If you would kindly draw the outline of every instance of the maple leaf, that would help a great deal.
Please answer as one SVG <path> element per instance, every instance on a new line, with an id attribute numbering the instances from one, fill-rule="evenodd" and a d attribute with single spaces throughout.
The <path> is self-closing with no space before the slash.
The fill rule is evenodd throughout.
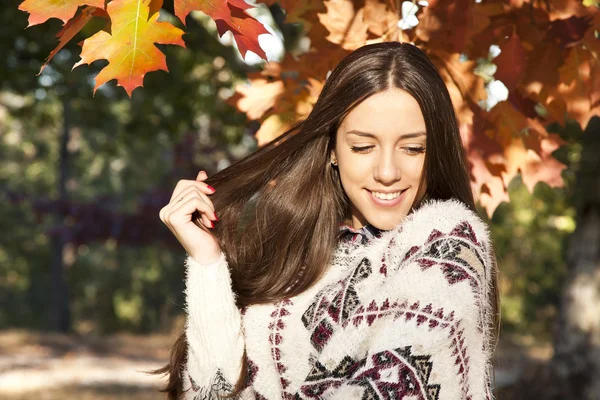
<path id="1" fill-rule="evenodd" d="M 182 37 L 183 31 L 166 22 L 158 22 L 159 15 L 158 11 L 162 5 L 162 0 L 112 0 L 107 7 L 107 12 L 111 19 L 111 34 L 102 30 L 84 41 L 80 60 L 74 67 L 102 59 L 108 60 L 109 64 L 101 70 L 96 79 L 94 91 L 103 84 L 113 79 L 117 79 L 118 86 L 122 86 L 130 96 L 134 89 L 143 85 L 144 75 L 148 72 L 158 70 L 168 71 L 164 54 L 154 44 L 174 44 L 185 47 Z"/>
<path id="2" fill-rule="evenodd" d="M 480 203 L 484 208 L 489 218 L 491 218 L 495 210 L 500 203 L 510 201 L 502 175 L 506 170 L 502 146 L 478 130 L 473 127 L 490 127 L 489 121 L 485 120 L 483 110 L 476 108 L 474 111 L 473 122 L 470 124 L 464 123 L 460 124 L 460 131 L 463 144 L 467 154 L 467 163 L 469 170 L 472 190 Z"/>
<path id="3" fill-rule="evenodd" d="M 95 16 L 108 17 L 108 16 L 104 10 L 95 7 L 87 6 L 78 14 L 66 23 L 61 30 L 57 33 L 56 37 L 59 38 L 59 43 L 56 48 L 52 50 L 45 62 L 42 66 L 38 74 L 39 75 L 45 68 L 52 59 L 76 34 L 80 32 L 87 23 Z"/>
<path id="4" fill-rule="evenodd" d="M 486 28 L 489 23 L 489 19 L 488 14 L 498 13 L 498 7 L 492 3 L 493 7 L 481 8 L 474 2 L 470 0 L 460 0 L 456 1 L 440 0 L 432 0 L 427 7 L 423 8 L 422 14 L 419 19 L 420 21 L 416 28 L 416 34 L 422 40 L 428 42 L 428 47 L 434 47 L 449 52 L 462 53 L 468 45 L 472 36 Z"/>
<path id="5" fill-rule="evenodd" d="M 324 3 L 327 9 L 326 13 L 318 14 L 319 22 L 330 32 L 326 39 L 331 42 L 339 45 L 346 50 L 353 50 L 365 44 L 367 37 L 367 31 L 369 27 L 365 22 L 363 16 L 364 9 L 355 10 L 353 2 L 349 0 L 326 0 Z"/>
<path id="6" fill-rule="evenodd" d="M 600 105 L 594 99 L 598 99 L 598 84 L 597 77 L 600 73 L 600 62 L 595 54 L 586 47 L 580 46 L 571 48 L 563 66 L 559 69 L 560 77 L 560 83 L 552 91 L 552 97 L 565 100 L 567 114 L 578 121 L 582 127 L 587 125 L 592 116 L 600 114 Z"/>
<path id="7" fill-rule="evenodd" d="M 287 130 L 290 128 L 294 119 L 292 114 L 288 113 L 287 115 L 283 114 L 275 114 L 271 115 L 264 120 L 256 133 L 257 145 L 259 146 L 263 146 L 268 143 L 277 138 Z"/>
<path id="8" fill-rule="evenodd" d="M 389 8 L 387 4 L 382 3 L 377 0 L 366 0 L 363 13 L 364 19 L 368 26 L 368 31 L 372 34 L 385 40 L 389 37 L 392 37 L 398 30 L 398 24 L 399 18 L 396 12 Z"/>
<path id="9" fill-rule="evenodd" d="M 231 97 L 228 102 L 237 106 L 240 111 L 245 112 L 248 118 L 252 120 L 260 119 L 266 113 L 275 106 L 285 89 L 283 82 L 279 80 L 272 82 L 264 78 L 256 78 L 250 80 L 250 84 L 236 85 L 236 95 Z"/>
<path id="10" fill-rule="evenodd" d="M 185 24 L 186 19 L 190 12 L 197 10 L 203 12 L 215 21 L 219 35 L 222 37 L 227 31 L 231 31 L 242 56 L 245 57 L 247 51 L 251 51 L 263 59 L 267 61 L 267 56 L 260 46 L 258 40 L 259 34 L 269 34 L 269 31 L 261 23 L 245 11 L 254 7 L 241 0 L 179 0 L 174 2 L 175 15 Z"/>
<path id="11" fill-rule="evenodd" d="M 523 180 L 531 192 L 541 176 L 550 186 L 564 186 L 561 172 L 566 166 L 552 157 L 550 153 L 566 143 L 555 134 L 549 135 L 538 120 L 526 117 L 512 106 L 507 100 L 496 105 L 491 111 L 487 117 L 495 129 L 485 131 L 486 135 L 498 142 L 503 149 L 506 170 L 502 174 L 506 186 L 520 169 Z"/>
<path id="12" fill-rule="evenodd" d="M 527 67 L 527 52 L 524 47 L 519 36 L 515 32 L 501 48 L 501 53 L 492 61 L 497 65 L 497 70 L 495 74 L 495 78 L 503 82 L 506 87 L 509 91 L 514 89 L 520 81 L 524 75 Z"/>
<path id="13" fill-rule="evenodd" d="M 471 124 L 473 116 L 472 106 L 485 99 L 487 95 L 486 93 L 483 79 L 473 73 L 478 63 L 471 61 L 461 61 L 458 53 L 448 53 L 440 50 L 435 52 L 426 49 L 426 53 L 436 66 L 449 91 L 456 114 L 460 123 Z"/>
<path id="14" fill-rule="evenodd" d="M 18 9 L 29 13 L 28 27 L 43 23 L 51 18 L 57 18 L 66 23 L 76 14 L 77 10 L 80 6 L 89 6 L 101 8 L 104 8 L 105 0 L 25 0 L 19 5 Z"/>

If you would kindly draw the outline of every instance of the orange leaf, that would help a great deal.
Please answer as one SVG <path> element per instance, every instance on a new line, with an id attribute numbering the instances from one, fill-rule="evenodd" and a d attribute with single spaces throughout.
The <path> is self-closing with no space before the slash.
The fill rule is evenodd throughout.
<path id="1" fill-rule="evenodd" d="M 285 132 L 285 131 L 291 127 L 291 123 L 290 118 L 285 118 L 281 115 L 276 114 L 268 117 L 261 125 L 259 129 L 256 133 L 257 145 L 262 146 L 275 139 Z"/>
<path id="2" fill-rule="evenodd" d="M 574 16 L 581 16 L 586 15 L 590 10 L 583 5 L 581 0 L 547 0 L 548 5 L 550 10 L 549 15 L 552 20 L 565 19 Z"/>
<path id="3" fill-rule="evenodd" d="M 269 34 L 264 25 L 248 14 L 246 10 L 254 7 L 241 0 L 174 0 L 175 15 L 185 24 L 186 18 L 191 11 L 197 10 L 203 12 L 215 21 L 219 35 L 222 36 L 226 31 L 231 31 L 242 56 L 245 57 L 247 50 L 251 51 L 266 61 L 267 56 L 260 46 L 258 40 L 259 34 Z"/>
<path id="4" fill-rule="evenodd" d="M 473 129 L 474 126 L 480 126 L 490 123 L 482 119 L 483 110 L 476 109 L 473 124 L 461 124 L 460 129 L 464 147 L 467 153 L 467 163 L 469 168 L 472 188 L 474 194 L 479 196 L 477 199 L 486 210 L 487 214 L 491 218 L 496 208 L 501 202 L 510 200 L 508 196 L 502 175 L 506 170 L 504 163 L 503 150 L 498 143 L 494 141 L 481 132 Z"/>
<path id="5" fill-rule="evenodd" d="M 76 14 L 78 7 L 86 5 L 100 8 L 104 8 L 105 0 L 24 0 L 19 6 L 19 10 L 20 10 L 30 13 L 28 24 L 28 26 L 31 26 L 43 23 L 51 18 L 57 18 L 66 23 Z"/>
<path id="6" fill-rule="evenodd" d="M 471 105 L 485 99 L 487 95 L 485 89 L 483 79 L 473 72 L 477 65 L 475 61 L 461 61 L 459 54 L 455 53 L 451 54 L 441 50 L 434 51 L 427 51 L 428 55 L 436 66 L 449 91 L 456 113 L 460 123 L 471 124 L 473 116 Z"/>
<path id="7" fill-rule="evenodd" d="M 480 6 L 473 1 L 469 0 L 460 0 L 456 1 L 444 0 L 432 0 L 427 7 L 423 8 L 422 14 L 419 18 L 420 22 L 416 28 L 416 33 L 419 39 L 428 42 L 428 47 L 435 47 L 451 53 L 462 53 L 468 45 L 472 36 L 486 28 L 489 23 L 489 18 L 486 12 L 479 12 Z M 491 12 L 496 12 L 496 9 L 491 8 Z"/>
<path id="8" fill-rule="evenodd" d="M 240 94 L 230 99 L 230 102 L 234 102 L 239 110 L 246 113 L 248 118 L 252 120 L 257 120 L 263 117 L 263 115 L 273 108 L 280 98 L 284 91 L 284 84 L 281 80 L 271 82 L 263 78 L 251 79 L 250 85 L 240 85 L 236 86 L 236 92 Z"/>
<path id="9" fill-rule="evenodd" d="M 162 5 L 162 0 L 112 0 L 107 7 L 107 12 L 111 19 L 111 34 L 101 30 L 84 42 L 80 61 L 75 64 L 74 68 L 82 64 L 88 64 L 101 59 L 106 59 L 110 63 L 97 75 L 94 91 L 103 84 L 113 79 L 117 79 L 118 86 L 122 86 L 130 96 L 134 89 L 143 85 L 143 79 L 146 73 L 155 70 L 163 70 L 168 71 L 164 54 L 154 44 L 174 44 L 185 47 L 182 37 L 183 31 L 166 22 L 158 22 L 159 15 L 157 11 Z M 154 15 L 149 12 L 155 10 Z"/>
<path id="10" fill-rule="evenodd" d="M 538 154 L 529 149 L 527 159 L 524 164 L 520 167 L 523 182 L 528 188 L 531 193 L 538 182 L 545 182 L 552 187 L 560 187 L 564 186 L 564 181 L 561 174 L 562 170 L 566 168 L 566 165 L 560 162 L 550 154 L 566 143 L 557 134 L 549 134 L 548 137 L 542 139 L 540 143 L 540 153 Z"/>
<path id="11" fill-rule="evenodd" d="M 570 117 L 575 119 L 579 122 L 581 126 L 587 126 L 590 118 L 594 115 L 600 114 L 600 107 L 597 101 L 599 94 L 598 82 L 596 77 L 600 74 L 600 60 L 587 47 L 579 46 L 571 48 L 563 66 L 559 69 L 560 77 L 560 82 L 558 86 L 553 88 L 552 93 L 553 97 L 564 100 L 567 108 L 567 112 Z"/>
<path id="12" fill-rule="evenodd" d="M 366 0 L 364 8 L 364 19 L 368 26 L 369 32 L 379 37 L 384 36 L 387 38 L 393 37 L 393 35 L 398 29 L 398 24 L 399 18 L 398 14 L 389 8 L 387 4 L 382 3 L 378 0 Z"/>
<path id="13" fill-rule="evenodd" d="M 319 22 L 330 32 L 326 39 L 331 42 L 339 45 L 346 50 L 353 50 L 364 45 L 367 39 L 367 30 L 369 26 L 364 22 L 363 15 L 364 9 L 362 8 L 356 11 L 352 1 L 348 0 L 326 0 L 325 5 L 328 11 L 322 14 L 318 14 Z"/>
<path id="14" fill-rule="evenodd" d="M 95 7 L 88 6 L 83 9 L 80 14 L 77 15 L 66 23 L 56 36 L 60 39 L 56 48 L 52 50 L 52 51 L 39 71 L 38 75 L 41 73 L 51 60 L 76 34 L 80 32 L 87 23 L 95 16 L 104 14 L 104 11 Z"/>

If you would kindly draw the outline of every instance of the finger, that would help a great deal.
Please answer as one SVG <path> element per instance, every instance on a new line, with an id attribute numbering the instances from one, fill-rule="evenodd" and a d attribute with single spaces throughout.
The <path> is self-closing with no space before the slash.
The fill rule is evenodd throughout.
<path id="1" fill-rule="evenodd" d="M 181 201 L 179 206 L 171 210 L 166 213 L 166 221 L 175 229 L 179 226 L 190 221 L 192 215 L 195 211 L 199 211 L 202 216 L 208 213 L 212 213 L 210 206 L 199 197 L 190 197 Z M 207 219 L 207 223 L 203 219 L 207 227 L 212 227 L 211 221 Z"/>
<path id="2" fill-rule="evenodd" d="M 214 206 L 212 202 L 206 194 L 201 192 L 198 188 L 194 186 L 190 186 L 182 191 L 181 195 L 171 203 L 175 204 L 185 199 L 189 198 L 189 194 L 193 194 L 199 197 L 203 200 L 208 204 L 210 205 L 212 211 L 214 212 L 215 210 Z"/>
<path id="3" fill-rule="evenodd" d="M 208 177 L 206 171 L 201 170 L 197 175 L 196 179 L 197 181 L 201 181 L 207 179 Z"/>
<path id="4" fill-rule="evenodd" d="M 199 181 L 189 180 L 180 180 L 177 184 L 169 201 L 170 203 L 174 199 L 180 198 L 182 194 L 187 188 L 192 187 L 196 187 L 200 189 L 202 193 L 210 194 L 214 193 L 214 190 L 211 190 L 208 185 L 204 183 Z"/>
<path id="5" fill-rule="evenodd" d="M 197 197 L 201 199 L 209 205 L 210 211 L 202 219 L 202 213 L 201 216 L 203 223 L 208 227 L 213 227 L 210 220 L 217 220 L 217 218 L 212 201 L 205 194 L 200 192 L 196 187 L 191 187 L 185 192 L 184 192 L 180 198 L 171 202 L 160 210 L 159 215 L 160 219 L 173 231 L 174 230 L 170 220 L 167 219 L 167 216 L 180 207 L 181 203 L 187 201 L 191 198 Z M 196 219 L 192 217 L 191 218 Z"/>

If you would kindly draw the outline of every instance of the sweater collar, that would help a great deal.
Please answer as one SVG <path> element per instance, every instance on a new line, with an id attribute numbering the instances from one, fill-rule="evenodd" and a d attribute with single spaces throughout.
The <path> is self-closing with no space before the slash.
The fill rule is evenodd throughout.
<path id="1" fill-rule="evenodd" d="M 375 238 L 379 238 L 384 231 L 377 228 L 370 224 L 368 224 L 358 229 L 356 229 L 351 226 L 347 224 L 342 224 L 339 228 L 339 233 L 340 241 L 348 243 L 349 242 L 358 242 L 362 244 L 366 244 Z"/>

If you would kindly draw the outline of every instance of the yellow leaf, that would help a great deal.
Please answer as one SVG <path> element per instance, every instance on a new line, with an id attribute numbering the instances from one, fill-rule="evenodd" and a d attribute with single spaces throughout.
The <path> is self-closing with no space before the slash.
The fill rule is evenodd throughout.
<path id="1" fill-rule="evenodd" d="M 111 33 L 100 31 L 88 39 L 84 41 L 81 58 L 74 68 L 82 64 L 89 64 L 97 60 L 106 59 L 110 63 L 97 75 L 94 91 L 103 84 L 113 79 L 117 79 L 118 86 L 122 86 L 130 96 L 134 89 L 143 85 L 143 78 L 147 72 L 158 70 L 168 71 L 164 54 L 154 44 L 174 44 L 185 47 L 182 37 L 183 31 L 166 22 L 158 22 L 159 14 L 157 10 L 162 6 L 162 0 L 112 0 L 107 7 L 107 12 L 111 20 Z"/>
<path id="2" fill-rule="evenodd" d="M 363 9 L 355 10 L 353 2 L 348 0 L 330 0 L 324 2 L 328 12 L 322 14 L 318 14 L 319 21 L 330 32 L 326 39 L 331 42 L 339 45 L 344 49 L 349 50 L 353 50 L 365 44 L 367 37 L 367 31 L 368 27 L 363 18 Z"/>

